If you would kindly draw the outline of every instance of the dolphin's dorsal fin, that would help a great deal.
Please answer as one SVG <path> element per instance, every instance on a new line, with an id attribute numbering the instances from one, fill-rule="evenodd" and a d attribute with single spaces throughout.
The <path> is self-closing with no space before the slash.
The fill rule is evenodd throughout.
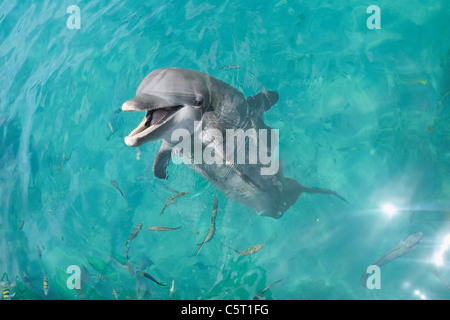
<path id="1" fill-rule="evenodd" d="M 252 110 L 262 108 L 263 112 L 267 111 L 268 110 L 278 101 L 279 97 L 278 93 L 274 91 L 267 91 L 263 86 L 263 90 L 255 95 L 247 98 L 247 103 L 249 106 L 251 111 Z"/>
<path id="2" fill-rule="evenodd" d="M 164 141 L 163 142 L 155 158 L 153 168 L 153 172 L 156 177 L 162 179 L 167 179 L 167 169 L 171 159 L 172 147 Z"/>

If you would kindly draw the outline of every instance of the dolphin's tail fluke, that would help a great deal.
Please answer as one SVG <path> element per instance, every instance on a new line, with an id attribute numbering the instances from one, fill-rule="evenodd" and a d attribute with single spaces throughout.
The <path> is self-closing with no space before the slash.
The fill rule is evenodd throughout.
<path id="1" fill-rule="evenodd" d="M 326 189 L 319 188 L 313 187 L 306 187 L 302 185 L 300 185 L 300 193 L 307 192 L 307 193 L 318 194 L 328 194 L 333 195 L 346 202 L 347 204 L 348 202 L 348 201 L 336 192 Z"/>
<path id="2" fill-rule="evenodd" d="M 326 189 L 319 188 L 313 187 L 308 187 L 304 186 L 298 182 L 294 179 L 290 178 L 285 178 L 284 186 L 283 187 L 282 196 L 279 207 L 277 219 L 288 209 L 295 204 L 299 196 L 304 192 L 315 194 L 328 194 L 333 195 L 344 201 L 348 204 L 348 201 L 336 192 Z"/>

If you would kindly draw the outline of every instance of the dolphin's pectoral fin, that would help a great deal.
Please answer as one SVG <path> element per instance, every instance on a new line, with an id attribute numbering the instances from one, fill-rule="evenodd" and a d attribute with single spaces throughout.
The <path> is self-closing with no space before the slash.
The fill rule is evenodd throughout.
<path id="1" fill-rule="evenodd" d="M 172 147 L 167 144 L 164 140 L 155 158 L 153 168 L 154 175 L 158 178 L 163 179 L 167 179 L 167 169 L 171 158 L 172 148 Z"/>
<path id="2" fill-rule="evenodd" d="M 348 201 L 336 192 L 326 189 L 311 187 L 313 188 L 302 186 L 301 184 L 301 192 L 305 192 L 315 194 L 329 194 L 333 195 L 346 202 L 347 204 L 348 202 Z"/>
<path id="3" fill-rule="evenodd" d="M 254 109 L 257 108 L 263 108 L 264 112 L 268 110 L 278 101 L 279 97 L 278 93 L 274 91 L 265 91 L 265 90 L 260 92 L 253 96 L 247 98 L 247 102 L 250 108 Z"/>

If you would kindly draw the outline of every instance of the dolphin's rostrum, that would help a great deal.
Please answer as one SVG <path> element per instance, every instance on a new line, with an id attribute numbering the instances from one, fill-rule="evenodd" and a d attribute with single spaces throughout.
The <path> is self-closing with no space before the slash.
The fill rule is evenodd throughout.
<path id="1" fill-rule="evenodd" d="M 191 146 L 198 146 L 216 160 L 215 162 L 201 161 L 194 161 L 185 164 L 214 184 L 223 193 L 229 198 L 254 210 L 259 214 L 278 218 L 296 202 L 302 192 L 331 194 L 345 200 L 335 192 L 326 189 L 305 187 L 293 179 L 284 176 L 281 164 L 275 154 L 278 150 L 275 145 L 278 141 L 273 129 L 264 123 L 263 116 L 278 100 L 278 93 L 264 90 L 246 99 L 242 93 L 225 83 L 205 73 L 193 70 L 177 68 L 161 68 L 153 71 L 142 80 L 133 99 L 126 101 L 121 108 L 125 112 L 145 111 L 146 115 L 142 121 L 124 140 L 129 147 L 137 147 L 150 141 L 163 140 L 154 162 L 153 171 L 156 177 L 166 180 L 168 166 L 173 153 L 180 141 L 172 138 L 176 129 L 186 133 Z M 242 140 L 244 151 L 249 149 L 253 138 L 260 147 L 258 155 L 268 157 L 271 162 L 252 162 L 251 152 L 247 152 L 242 159 L 246 161 L 236 163 L 234 159 L 242 150 L 242 144 L 230 149 L 227 143 L 240 137 L 234 136 L 230 139 L 227 135 L 231 129 L 237 132 L 254 132 L 253 136 L 249 135 Z M 261 174 L 262 170 L 273 168 L 277 169 L 271 174 Z M 188 154 L 192 159 L 192 150 L 182 150 Z M 265 145 L 261 143 L 262 137 L 269 140 Z M 273 166 L 275 160 L 277 165 Z"/>

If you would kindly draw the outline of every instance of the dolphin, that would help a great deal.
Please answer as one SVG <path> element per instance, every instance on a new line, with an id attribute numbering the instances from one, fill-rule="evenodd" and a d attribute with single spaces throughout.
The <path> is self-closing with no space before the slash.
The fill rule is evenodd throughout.
<path id="1" fill-rule="evenodd" d="M 270 174 L 261 174 L 261 170 L 273 164 L 252 163 L 249 161 L 250 151 L 245 156 L 245 162 L 236 164 L 229 154 L 239 152 L 238 148 L 224 151 L 227 130 L 248 130 L 253 128 L 258 135 L 263 128 L 270 132 L 269 154 L 273 155 L 272 143 L 278 141 L 271 128 L 264 123 L 263 116 L 279 99 L 278 92 L 264 90 L 255 95 L 245 98 L 241 92 L 208 74 L 194 70 L 178 68 L 160 68 L 149 73 L 138 86 L 135 97 L 123 103 L 122 112 L 146 112 L 142 122 L 124 138 L 125 144 L 131 147 L 137 147 L 148 142 L 162 140 L 161 146 L 154 160 L 153 173 L 157 178 L 168 179 L 168 166 L 179 140 L 174 141 L 172 134 L 178 129 L 184 130 L 192 141 L 194 146 L 200 144 L 202 149 L 210 148 L 210 153 L 224 161 L 210 163 L 194 161 L 186 164 L 210 182 L 227 197 L 254 210 L 260 215 L 269 216 L 276 219 L 282 216 L 284 212 L 294 204 L 303 192 L 330 194 L 347 201 L 337 193 L 326 189 L 305 187 L 294 179 L 285 177 L 280 162 L 278 169 Z M 248 147 L 251 139 L 247 138 L 244 147 Z M 257 142 L 262 139 L 256 135 Z M 199 135 L 200 131 L 208 134 Z"/>

